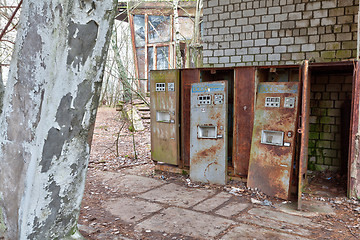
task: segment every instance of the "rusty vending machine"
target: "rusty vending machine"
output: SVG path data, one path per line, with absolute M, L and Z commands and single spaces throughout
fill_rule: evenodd
M 299 91 L 300 87 L 299 82 L 260 82 L 258 86 L 254 122 L 248 177 L 248 187 L 259 189 L 266 194 L 284 199 L 290 199 L 290 190 L 294 166 L 297 124 L 299 104 Z
M 190 126 L 190 178 L 194 181 L 196 181 L 219 184 L 226 184 L 227 176 L 227 128 L 228 114 L 227 81 L 216 81 L 210 82 L 193 83 L 191 89 L 191 103 Z
M 151 111 L 151 159 L 156 162 L 161 162 L 178 166 L 180 157 L 179 122 L 179 70 L 156 71 L 151 71 L 150 91 L 151 101 L 150 107 Z

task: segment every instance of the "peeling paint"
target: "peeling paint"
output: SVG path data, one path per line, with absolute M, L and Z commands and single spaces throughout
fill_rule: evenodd
M 89 12 L 79 9 L 78 1 L 62 1 L 58 0 L 44 1 L 29 0 L 24 3 L 20 19 L 20 25 L 15 50 L 18 54 L 14 56 L 4 99 L 4 108 L 0 118 L 0 182 L 0 206 L 7 229 L 5 233 L 5 239 L 82 239 L 76 228 L 84 187 L 90 149 L 91 135 L 94 123 L 108 45 L 116 1 L 104 0 Z
M 87 59 L 92 53 L 96 42 L 98 31 L 98 24 L 92 20 L 85 24 L 77 24 L 72 21 L 69 22 L 69 34 L 68 43 L 70 48 L 69 53 L 67 60 L 67 64 L 73 66 L 74 68 L 80 64 L 80 62 L 83 66 Z

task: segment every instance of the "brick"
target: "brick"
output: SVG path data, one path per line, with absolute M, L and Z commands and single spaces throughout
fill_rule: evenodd
M 320 134 L 320 139 L 323 140 L 334 140 L 334 133 L 329 133 L 323 132 L 321 133 Z
M 268 39 L 268 45 L 272 46 L 277 45 L 281 44 L 280 43 L 280 38 L 272 38 Z
M 219 33 L 220 34 L 229 34 L 230 32 L 230 28 L 220 28 Z
M 332 132 L 331 131 L 331 126 L 335 126 L 333 125 L 323 125 L 323 132 L 328 133 Z
M 296 11 L 305 11 L 305 3 L 300 3 L 302 4 L 296 4 Z
M 248 50 L 248 54 L 259 54 L 260 52 L 260 48 L 258 47 L 252 47 L 254 48 L 249 48 Z
M 294 12 L 295 10 L 295 5 L 286 5 L 282 7 L 282 12 L 285 13 Z
M 267 30 L 267 24 L 259 24 L 255 25 L 255 31 L 263 31 Z
M 267 41 L 265 40 L 267 39 L 256 39 L 255 42 L 255 46 L 265 46 Z
M 274 15 L 265 15 L 267 16 L 262 16 L 261 18 L 262 20 L 261 21 L 265 23 L 272 22 L 274 22 Z
M 232 19 L 241 18 L 242 16 L 242 11 L 234 11 L 236 12 L 231 12 L 231 15 L 230 15 Z
M 285 21 L 281 23 L 282 29 L 293 29 L 295 26 L 295 21 Z
M 214 42 L 219 42 L 224 41 L 224 35 L 216 35 L 218 36 L 214 36 Z
M 296 23 L 296 27 L 299 28 L 308 28 L 310 25 L 310 21 L 308 20 L 301 20 L 294 22 Z
M 324 34 L 320 36 L 320 41 L 323 42 L 334 42 L 335 40 L 335 34 Z
M 321 24 L 322 26 L 331 25 L 335 25 L 336 23 L 336 17 L 329 17 L 327 18 L 322 18 L 321 20 Z
M 235 20 L 233 19 L 229 20 L 226 20 L 225 22 L 225 26 L 229 27 L 230 26 L 235 26 Z
M 329 92 L 338 92 L 341 88 L 341 84 L 327 84 L 326 87 L 326 91 Z
M 234 39 L 233 38 L 233 34 L 228 34 L 224 35 L 224 40 L 227 41 L 233 41 Z
M 211 42 L 213 42 L 213 36 L 203 36 L 202 39 L 204 43 Z M 206 49 L 205 45 L 204 48 L 205 49 Z
M 325 124 L 335 124 L 335 117 L 321 117 L 320 119 L 320 123 Z
M 209 49 L 218 49 L 219 48 L 219 44 L 217 43 L 209 43 L 208 48 Z
M 288 52 L 300 52 L 300 45 L 291 45 L 289 46 L 288 47 Z
M 233 33 L 238 33 L 242 32 L 242 27 L 241 26 L 237 26 L 235 27 L 231 27 L 230 29 L 230 33 L 235 34 Z
M 246 40 L 242 41 L 242 46 L 245 47 L 250 47 L 254 46 L 254 41 L 252 40 Z
M 230 58 L 231 62 L 241 62 L 241 56 L 233 56 L 231 57 Z
M 312 14 L 314 14 L 314 18 L 323 18 L 328 17 L 329 13 L 328 15 L 328 10 L 317 10 Z
M 301 44 L 308 43 L 308 37 L 306 36 L 302 36 L 300 37 L 295 37 L 295 44 Z
M 336 40 L 339 41 L 347 41 L 352 40 L 352 33 L 339 33 L 337 34 L 336 35 Z
M 254 61 L 254 55 L 244 55 L 242 60 L 244 61 L 242 62 L 250 62 Z
M 219 63 L 229 63 L 230 61 L 229 62 L 230 58 L 228 57 L 220 57 L 219 59 Z
M 328 109 L 327 111 L 327 115 L 329 116 L 340 117 L 341 115 L 340 109 Z
M 269 9 L 266 8 L 257 8 L 259 9 L 255 9 L 255 15 L 266 15 L 267 14 L 267 10 Z
M 289 12 L 288 19 L 291 20 L 298 20 L 302 19 L 302 13 L 300 12 L 291 12 L 290 14 Z
M 248 19 L 246 18 L 240 18 L 242 19 L 237 19 L 236 22 L 237 25 L 247 25 L 248 23 Z
M 354 51 L 357 47 L 357 42 L 355 41 L 349 41 L 345 42 L 342 42 L 342 49 L 354 49 Z
M 212 53 L 213 55 L 213 51 L 209 50 L 203 50 L 203 56 L 205 57 L 209 57 L 213 56 Z
M 275 15 L 275 21 L 283 21 L 288 20 L 288 14 L 286 13 L 284 14 L 279 14 Z
M 268 56 L 268 60 L 271 61 L 279 61 L 280 59 L 280 54 L 269 54 Z
M 343 16 L 345 11 L 345 8 L 333 8 L 335 9 L 330 9 L 329 11 L 329 15 L 330 17 L 335 16 Z
M 241 48 L 242 46 L 241 41 L 237 41 L 235 42 L 231 42 L 230 45 L 231 48 L 236 48 L 234 49 L 238 48 Z
M 305 58 L 305 54 L 303 53 L 292 53 L 292 59 L 295 60 L 304 60 Z
M 349 15 L 345 16 L 340 16 L 336 19 L 338 19 L 337 22 L 338 24 L 342 24 L 353 23 L 353 17 L 352 15 Z
M 274 23 L 269 23 L 268 25 L 268 29 L 271 30 L 279 30 L 281 27 L 281 23 L 279 22 L 272 22 Z
M 224 7 L 222 6 L 217 6 L 219 7 L 214 7 L 213 9 L 213 13 L 223 13 L 224 11 Z
M 306 5 L 306 10 L 316 10 L 321 9 L 321 3 L 319 2 L 308 2 Z
M 228 12 L 223 13 L 219 14 L 219 19 L 229 19 L 230 17 L 230 13 Z
M 243 32 L 253 32 L 254 30 L 254 26 L 252 25 L 245 25 L 247 26 L 243 26 L 242 29 Z
M 341 46 L 339 42 L 328 42 L 330 43 L 326 43 L 326 50 L 336 50 L 340 49 Z
M 317 35 L 317 28 L 315 27 L 310 27 L 312 28 L 308 28 L 308 35 Z
M 323 156 L 330 157 L 337 157 L 337 151 L 332 149 L 324 149 L 323 152 Z
M 350 58 L 352 53 L 351 50 L 339 50 L 337 51 L 336 52 L 336 58 L 343 59 Z
M 324 92 L 325 90 L 325 85 L 321 84 L 314 84 L 311 86 L 311 90 L 315 92 Z
M 291 60 L 291 54 L 289 53 L 285 53 L 281 55 L 281 60 L 286 61 Z
M 248 10 L 243 10 L 243 17 L 249 17 L 254 16 L 254 10 L 252 9 L 246 9 Z
M 260 23 L 260 17 L 258 16 L 254 16 L 256 17 L 250 17 L 248 20 L 249 24 L 256 24 Z
M 273 48 L 271 47 L 261 47 L 261 53 L 273 53 Z
M 227 5 L 231 2 L 229 0 L 219 0 L 219 5 Z
M 317 52 L 313 51 L 315 52 L 308 52 L 304 53 L 306 54 L 306 59 L 312 59 L 316 61 L 321 61 L 320 54 L 321 53 Z
M 267 61 L 267 54 L 263 54 L 261 55 L 257 54 L 256 56 L 255 54 L 255 61 Z
M 340 7 L 353 6 L 353 0 L 341 0 L 338 2 L 338 6 Z
M 311 11 L 303 11 L 303 19 L 309 19 L 313 18 L 313 12 Z
M 317 141 L 316 143 L 316 147 L 319 148 L 331 148 L 331 143 L 330 141 L 326 141 L 322 140 L 324 141 Z
M 219 20 L 219 18 L 218 14 L 211 14 L 213 15 L 208 15 L 208 21 L 211 22 L 216 21 L 214 20 Z
M 209 0 L 208 3 L 208 7 L 212 7 L 220 5 L 219 4 L 218 0 Z
M 314 51 L 315 49 L 315 44 L 304 44 L 303 46 L 302 44 L 301 50 L 304 52 Z
M 274 52 L 277 53 L 285 53 L 287 51 L 287 47 L 285 46 L 277 46 L 274 48 Z
M 309 43 L 318 43 L 320 40 L 320 36 L 316 35 L 314 36 L 309 36 Z
M 309 134 L 309 139 L 319 139 L 319 133 L 311 132 Z
M 319 102 L 319 107 L 322 108 L 333 108 L 334 106 L 334 101 L 328 100 L 324 100 Z
M 281 11 L 281 7 L 275 6 L 277 7 L 269 7 L 268 9 L 268 13 L 271 14 L 279 14 Z
M 356 6 L 346 7 L 345 10 L 345 14 L 348 15 L 356 15 L 358 12 L 358 8 L 359 8 L 357 4 L 357 6 L 355 5 Z
M 236 54 L 239 55 L 243 55 L 247 54 L 247 48 L 242 48 L 240 49 L 236 49 Z
M 285 45 L 294 44 L 294 38 L 292 37 L 284 37 L 286 38 L 281 38 L 281 44 Z
M 214 53 L 215 58 L 216 57 L 223 56 L 224 54 L 224 50 L 215 50 Z
M 333 8 L 337 7 L 336 0 L 330 0 L 326 1 L 322 1 L 322 6 L 323 10 L 325 8 Z
M 224 25 L 224 21 L 220 21 L 222 20 L 218 21 L 214 21 L 213 24 L 214 27 L 223 27 Z
M 208 57 L 208 62 L 209 64 L 213 64 L 218 63 L 218 58 L 216 57 L 210 57 L 209 59 Z

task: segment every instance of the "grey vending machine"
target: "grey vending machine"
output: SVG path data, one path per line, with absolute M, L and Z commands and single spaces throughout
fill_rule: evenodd
M 219 184 L 226 184 L 227 178 L 227 130 L 228 114 L 227 81 L 217 81 L 213 82 L 204 82 L 192 84 L 191 91 L 190 138 L 190 176 L 191 180 L 196 181 Z

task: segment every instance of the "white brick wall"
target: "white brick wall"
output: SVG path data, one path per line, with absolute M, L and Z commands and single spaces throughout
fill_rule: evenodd
M 204 0 L 204 30 L 203 34 L 204 50 L 204 63 L 215 67 L 269 64 L 293 64 L 311 58 L 318 62 L 339 61 L 356 57 L 357 16 L 359 0 L 258 0 Z

